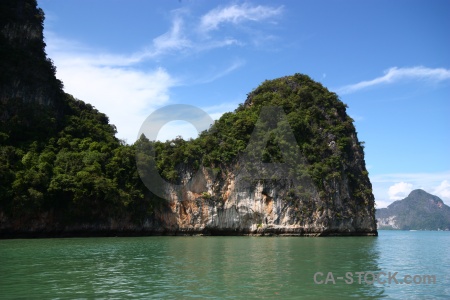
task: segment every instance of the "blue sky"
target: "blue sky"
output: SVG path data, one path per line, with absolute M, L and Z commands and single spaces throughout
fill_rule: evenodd
M 355 121 L 359 139 L 365 142 L 366 161 L 378 208 L 385 207 L 395 200 L 404 198 L 412 189 L 421 188 L 440 197 L 450 206 L 450 33 L 450 2 L 445 0 L 371 1 L 338 0 L 318 1 L 238 1 L 176 0 L 156 1 L 95 0 L 38 0 L 38 5 L 46 12 L 45 33 L 48 55 L 55 61 L 58 76 L 64 83 L 66 92 L 93 105 L 108 116 L 118 129 L 118 137 L 134 143 L 143 120 L 154 110 L 170 104 L 191 104 L 203 109 L 215 120 L 224 112 L 234 110 L 262 81 L 296 73 L 304 73 L 339 95 L 341 100 L 349 106 L 348 112 Z M 197 134 L 191 124 L 179 121 L 166 124 L 157 136 L 163 140 L 180 135 L 187 139 Z

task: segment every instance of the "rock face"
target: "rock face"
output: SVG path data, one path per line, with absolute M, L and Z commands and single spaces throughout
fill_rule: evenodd
M 2 46 L 0 49 L 0 54 L 2 58 L 0 68 L 2 71 L 0 75 L 0 102 L 17 102 L 19 99 L 26 103 L 38 103 L 44 105 L 48 105 L 59 106 L 58 102 L 61 97 L 61 90 L 62 84 L 59 80 L 55 80 L 55 69 L 52 64 L 51 60 L 46 58 L 43 30 L 44 14 L 42 10 L 36 8 L 36 1 L 22 0 L 5 0 L 0 3 L 0 43 Z
M 411 192 L 405 199 L 396 201 L 391 204 L 386 208 L 378 209 L 376 211 L 376 216 L 379 229 L 421 230 L 450 230 L 450 207 L 444 204 L 442 200 L 438 197 L 430 194 L 420 189 L 418 189 Z
M 298 74 L 264 82 L 249 94 L 245 102 L 234 111 L 225 114 L 195 140 L 185 141 L 176 139 L 165 143 L 149 141 L 143 137 L 133 145 L 120 145 L 106 116 L 63 92 L 61 82 L 55 78 L 55 68 L 46 55 L 42 32 L 44 15 L 34 0 L 9 0 L 0 2 L 0 133 L 0 179 L 4 185 L 0 187 L 0 237 L 39 236 L 178 234 L 242 235 L 247 234 L 269 235 L 273 234 L 322 236 L 331 235 L 377 235 L 373 192 L 365 166 L 363 147 L 359 141 L 352 120 L 346 113 L 346 107 L 335 94 L 305 75 Z
M 254 187 L 242 189 L 238 187 L 239 176 L 231 174 L 221 181 L 215 181 L 210 178 L 207 170 L 203 170 L 204 176 L 202 185 L 197 186 L 198 189 L 184 189 L 181 196 L 172 194 L 169 207 L 165 212 L 156 212 L 155 217 L 161 221 L 159 228 L 153 228 L 163 232 L 179 234 L 198 234 L 231 235 L 247 234 L 268 235 L 272 234 L 283 235 L 301 235 L 314 236 L 337 235 L 376 235 L 375 225 L 369 209 L 356 211 L 349 211 L 351 199 L 345 182 L 337 184 L 344 187 L 338 191 L 331 207 L 326 208 L 322 207 L 326 200 L 321 199 L 318 195 L 310 199 L 308 203 L 301 203 L 301 208 L 289 200 L 289 187 L 282 184 L 258 182 Z M 208 200 L 203 196 L 205 193 L 212 196 Z M 309 205 L 308 211 L 300 210 Z M 215 188 L 219 190 L 218 194 L 213 192 Z M 216 200 L 221 196 L 221 200 Z
M 43 30 L 44 14 L 41 9 L 37 9 L 35 0 L 5 0 L 0 2 L 0 118 L 0 131 L 9 132 L 11 137 L 20 143 L 40 133 L 51 131 L 62 118 L 63 102 L 64 94 L 62 90 L 62 82 L 55 78 L 56 70 L 51 60 L 46 57 L 45 49 L 46 45 L 43 38 Z M 45 123 L 45 119 L 53 120 Z
M 216 137 L 215 143 L 217 148 L 237 140 L 249 145 L 259 140 L 259 148 L 252 149 L 248 146 L 229 161 L 214 163 L 202 167 L 196 176 L 188 164 L 176 169 L 180 175 L 176 185 L 165 183 L 157 184 L 152 180 L 142 179 L 151 190 L 156 184 L 162 189 L 158 194 L 167 200 L 168 205 L 163 210 L 155 212 L 154 217 L 158 222 L 159 230 L 180 234 L 198 233 L 209 234 L 262 234 L 309 235 L 377 235 L 375 219 L 374 199 L 364 161 L 364 154 L 351 120 L 345 112 L 345 106 L 335 95 L 305 75 L 298 74 L 265 82 L 249 95 L 244 105 L 217 121 L 210 132 L 205 134 L 204 139 L 211 135 Z M 258 120 L 252 124 L 253 132 L 250 138 L 240 138 L 239 134 L 230 133 L 226 124 L 240 124 L 251 113 L 256 113 Z M 251 162 L 253 173 L 244 172 L 248 165 L 248 151 L 263 152 L 272 146 L 271 155 L 282 161 L 264 164 L 257 160 Z M 292 132 L 293 147 L 280 148 L 289 141 L 281 137 L 287 132 Z M 269 106 L 274 110 L 268 113 L 274 121 L 272 125 L 263 127 L 269 123 L 263 112 Z M 282 171 L 275 171 L 280 165 L 292 163 L 285 171 L 284 176 L 278 176 Z M 214 168 L 220 169 L 214 177 Z M 276 144 L 280 145 L 278 150 L 273 150 Z M 256 130 L 260 125 L 265 130 Z M 261 175 L 266 170 L 266 176 Z

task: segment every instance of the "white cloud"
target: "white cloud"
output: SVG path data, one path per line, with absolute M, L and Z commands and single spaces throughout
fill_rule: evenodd
M 143 69 L 143 62 L 151 63 L 158 61 L 158 65 L 163 65 L 166 56 L 184 54 L 188 56 L 215 49 L 232 46 L 242 46 L 246 43 L 229 36 L 210 37 L 202 34 L 197 29 L 213 30 L 223 23 L 231 23 L 236 24 L 246 21 L 262 21 L 281 14 L 283 7 L 255 6 L 244 4 L 214 9 L 199 18 L 185 18 L 189 11 L 177 10 L 172 11 L 171 25 L 166 32 L 152 39 L 148 47 L 131 53 L 119 54 L 101 50 L 93 49 L 79 42 L 63 39 L 48 31 L 45 32 L 47 46 L 46 51 L 54 61 L 57 68 L 57 77 L 63 81 L 66 92 L 71 94 L 75 97 L 91 104 L 110 118 L 110 123 L 116 125 L 118 132 L 117 137 L 131 143 L 135 141 L 142 123 L 149 114 L 156 109 L 170 102 L 170 89 L 176 86 L 208 83 L 228 75 L 245 64 L 244 60 L 237 58 L 228 65 L 219 69 L 212 65 L 213 74 L 207 74 L 207 70 L 201 70 L 202 74 L 189 74 L 189 80 L 181 80 L 162 67 L 156 67 Z M 183 132 L 186 138 L 192 137 L 193 133 L 189 124 L 175 123 L 167 125 L 166 132 Z M 215 119 L 221 116 L 224 111 L 213 110 L 208 112 Z M 162 140 L 168 137 L 168 133 L 161 135 Z M 191 78 L 198 78 L 192 82 Z
M 60 58 L 56 56 L 55 61 L 57 65 L 57 77 L 63 79 L 65 91 L 86 102 L 90 103 L 110 118 L 110 122 L 118 128 L 118 137 L 132 144 L 136 139 L 140 126 L 150 111 L 168 102 L 169 98 L 169 90 L 176 82 L 165 69 L 160 68 L 144 72 L 136 70 L 111 66 L 97 66 L 78 58 Z
M 63 81 L 65 91 L 75 97 L 91 104 L 109 117 L 110 123 L 115 125 L 118 130 L 117 137 L 131 143 L 136 140 L 140 127 L 147 116 L 154 110 L 169 102 L 170 98 L 169 94 L 170 88 L 183 84 L 163 68 L 156 68 L 145 70 L 139 69 L 139 63 L 145 60 L 153 59 L 173 52 L 177 52 L 192 48 L 192 42 L 183 35 L 182 31 L 183 21 L 176 15 L 170 30 L 154 39 L 151 47 L 142 51 L 126 55 L 120 55 L 101 52 L 86 46 L 81 43 L 60 38 L 50 32 L 46 32 L 47 53 L 54 61 L 57 68 L 57 77 Z M 197 84 L 211 82 L 229 74 L 244 64 L 243 60 L 236 60 L 230 66 Z M 169 124 L 165 130 L 165 134 L 161 135 L 161 139 L 165 140 L 168 136 L 169 128 L 173 132 L 183 132 L 186 138 L 192 137 L 192 130 L 187 129 L 190 125 L 177 124 L 178 128 L 174 128 L 176 124 Z M 228 39 L 223 41 L 211 41 L 206 44 L 199 45 L 197 51 L 204 51 L 219 47 L 236 44 L 234 40 Z
M 175 13 L 172 19 L 171 29 L 153 39 L 151 45 L 139 51 L 127 56 L 104 54 L 91 57 L 90 64 L 105 65 L 127 66 L 139 63 L 145 60 L 152 59 L 173 53 L 179 53 L 183 51 L 198 47 L 194 42 L 190 40 L 185 31 L 185 24 L 180 14 Z M 219 47 L 223 45 L 215 45 L 215 47 Z
M 450 182 L 447 180 L 443 180 L 440 185 L 435 188 L 433 192 L 433 194 L 434 194 L 441 198 L 445 201 L 446 200 L 450 202 Z
M 170 29 L 166 32 L 154 38 L 149 46 L 130 54 L 124 55 L 107 53 L 90 48 L 76 41 L 71 41 L 61 38 L 50 32 L 45 32 L 47 44 L 46 50 L 52 56 L 58 55 L 59 57 L 64 56 L 75 63 L 87 63 L 94 66 L 121 67 L 129 67 L 150 59 L 157 59 L 171 54 L 190 53 L 192 54 L 230 46 L 243 46 L 242 42 L 230 37 L 210 39 L 206 40 L 199 39 L 189 29 L 196 26 L 192 24 L 186 25 L 180 13 L 175 11 Z
M 376 209 L 385 208 L 391 204 L 393 202 L 391 201 L 385 201 L 381 200 L 377 200 L 375 201 L 376 205 Z
M 371 80 L 359 82 L 359 83 L 348 85 L 341 88 L 337 89 L 337 94 L 347 94 L 351 93 L 373 86 L 384 84 L 391 84 L 399 81 L 404 79 L 415 80 L 425 80 L 434 82 L 438 82 L 446 80 L 450 80 L 450 70 L 443 68 L 429 68 L 421 66 L 406 68 L 400 68 L 394 67 L 386 70 L 384 75 Z
M 201 31 L 205 31 L 206 32 L 217 29 L 219 28 L 220 24 L 225 23 L 239 24 L 239 23 L 247 21 L 251 21 L 258 22 L 281 14 L 283 10 L 282 6 L 276 8 L 267 6 L 260 5 L 256 6 L 252 6 L 248 4 L 244 4 L 240 5 L 233 5 L 221 8 L 217 8 L 210 11 L 201 18 L 200 27 Z
M 183 31 L 183 21 L 180 16 L 176 16 L 173 20 L 172 27 L 170 31 L 158 37 L 153 40 L 153 50 L 148 53 L 147 56 L 154 56 L 159 55 L 167 51 L 172 50 L 178 50 L 178 51 L 183 49 L 192 47 L 192 42 L 188 38 L 184 36 Z
M 413 189 L 413 185 L 409 183 L 401 182 L 399 182 L 389 187 L 388 193 L 391 200 L 399 200 L 404 198 L 408 196 L 408 195 Z
M 439 197 L 448 205 L 450 205 L 450 169 L 449 171 L 430 173 L 397 173 L 391 174 L 369 175 L 373 188 L 374 195 L 379 208 L 385 207 L 394 201 L 405 198 L 408 194 L 408 192 L 414 189 L 422 189 L 429 193 Z

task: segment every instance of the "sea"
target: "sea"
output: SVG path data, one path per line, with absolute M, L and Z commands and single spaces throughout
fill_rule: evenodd
M 283 237 L 219 236 L 178 236 L 24 239 L 0 240 L 0 299 L 350 299 L 450 299 L 450 231 L 385 231 L 381 230 L 378 237 Z

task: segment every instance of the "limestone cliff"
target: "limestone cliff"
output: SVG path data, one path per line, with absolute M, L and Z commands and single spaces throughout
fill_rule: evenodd
M 179 175 L 173 183 L 161 182 L 158 194 L 167 200 L 168 206 L 154 214 L 161 230 L 180 233 L 233 234 L 339 235 L 376 235 L 374 200 L 364 161 L 363 147 L 357 138 L 351 119 L 345 112 L 345 106 L 335 95 L 305 75 L 298 74 L 265 82 L 250 94 L 244 104 L 234 112 L 227 114 L 215 123 L 211 130 L 197 140 L 208 140 L 214 151 L 219 151 L 222 158 L 227 144 L 238 144 L 241 140 L 245 146 L 261 140 L 254 153 L 263 152 L 259 159 L 268 162 L 249 161 L 254 173 L 244 172 L 249 163 L 248 158 L 249 147 L 233 153 L 228 161 L 224 160 L 205 159 L 210 153 L 202 153 L 203 165 L 195 175 L 191 165 L 181 163 L 175 168 Z M 225 125 L 243 123 L 249 115 L 255 116 L 249 122 L 250 134 L 237 133 Z M 266 126 L 262 132 L 256 133 L 258 124 L 265 123 L 263 112 L 266 107 L 277 107 L 268 113 L 276 121 L 270 126 Z M 281 149 L 286 141 L 279 137 L 287 131 L 293 133 L 291 148 Z M 145 167 L 140 169 L 141 177 L 149 189 L 154 191 L 156 179 L 146 180 Z M 277 167 L 285 165 L 291 162 L 291 169 L 280 175 Z M 172 142 L 171 147 L 175 149 L 179 146 Z M 264 167 L 267 174 L 262 176 Z
M 2 59 L 0 61 L 0 102 L 21 100 L 26 103 L 37 103 L 47 105 L 57 105 L 60 100 L 62 83 L 55 78 L 55 69 L 51 60 L 46 57 L 43 30 L 44 14 L 42 10 L 36 8 L 36 1 L 20 0 L 6 0 L 0 2 L 0 56 Z
M 267 235 L 267 234 L 324 236 L 329 235 L 376 235 L 375 226 L 370 208 L 363 205 L 358 205 L 349 193 L 346 182 L 336 183 L 339 188 L 335 193 L 336 196 L 330 205 L 325 205 L 327 199 L 321 199 L 317 194 L 306 202 L 301 202 L 300 206 L 289 199 L 289 189 L 287 185 L 259 182 L 252 188 L 240 189 L 238 185 L 239 177 L 231 174 L 220 182 L 215 182 L 209 178 L 208 171 L 204 170 L 204 177 L 196 189 L 187 188 L 183 191 L 183 195 L 172 195 L 169 207 L 165 212 L 156 212 L 155 217 L 160 220 L 161 226 L 157 228 L 147 227 L 151 230 L 155 229 L 164 233 L 185 234 L 217 234 L 221 235 L 248 234 Z M 204 193 L 211 194 L 211 198 L 204 198 Z M 214 188 L 220 189 L 218 193 L 213 192 Z
M 17 143 L 21 143 L 30 138 L 37 136 L 41 136 L 45 133 L 56 134 L 52 129 L 59 125 L 64 107 L 63 99 L 62 82 L 55 78 L 56 70 L 50 59 L 46 57 L 43 30 L 44 12 L 36 7 L 36 1 L 26 0 L 5 0 L 0 2 L 0 132 L 5 133 L 0 137 L 0 141 L 9 137 Z
M 143 136 L 133 145 L 122 144 L 114 137 L 115 129 L 104 115 L 91 106 L 64 93 L 51 60 L 46 57 L 42 31 L 44 17 L 35 0 L 5 0 L 0 2 L 0 179 L 0 237 L 40 236 L 182 234 L 376 235 L 374 199 L 364 160 L 363 144 L 358 140 L 353 121 L 346 113 L 346 105 L 333 93 L 307 76 L 299 74 L 266 81 L 250 93 L 245 101 L 234 111 L 225 114 L 195 140 L 185 141 L 178 138 L 168 142 L 149 141 Z

